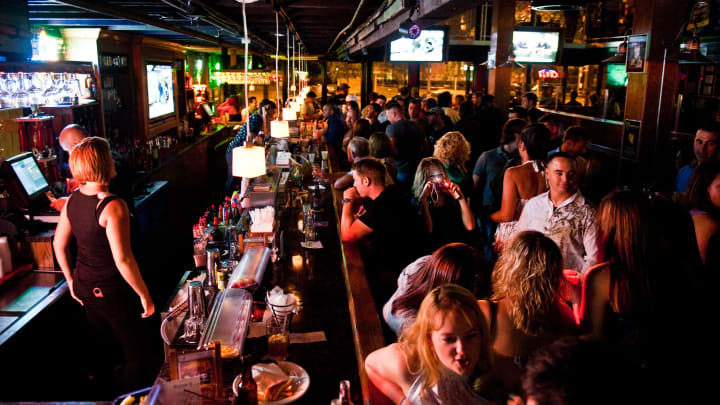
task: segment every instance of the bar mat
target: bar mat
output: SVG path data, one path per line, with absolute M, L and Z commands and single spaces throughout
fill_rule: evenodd
M 31 286 L 22 295 L 1 310 L 11 312 L 26 312 L 48 295 L 50 291 L 53 287 L 45 286 Z

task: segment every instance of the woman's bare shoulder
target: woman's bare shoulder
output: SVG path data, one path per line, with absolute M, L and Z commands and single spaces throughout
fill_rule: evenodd
M 694 214 L 692 218 L 695 228 L 703 233 L 712 234 L 716 233 L 720 227 L 720 223 L 711 215 L 704 212 Z
M 366 368 L 370 368 L 378 374 L 396 381 L 397 382 L 406 382 L 412 378 L 408 369 L 407 358 L 399 343 L 393 343 L 371 353 L 366 359 L 365 364 Z

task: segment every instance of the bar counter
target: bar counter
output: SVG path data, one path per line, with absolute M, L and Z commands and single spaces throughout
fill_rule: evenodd
M 361 384 L 364 373 L 359 373 L 355 346 L 357 331 L 348 308 L 353 308 L 342 286 L 346 286 L 345 260 L 338 232 L 339 226 L 334 207 L 333 190 L 327 189 L 322 196 L 322 208 L 316 213 L 317 239 L 324 246 L 320 249 L 306 249 L 300 246 L 304 236 L 297 223 L 302 219 L 302 207 L 293 201 L 289 205 L 286 192 L 277 193 L 276 206 L 276 237 L 284 239 L 277 246 L 284 246 L 284 255 L 277 262 L 268 264 L 261 284 L 253 294 L 253 301 L 263 301 L 267 291 L 276 286 L 294 294 L 298 299 L 299 310 L 292 320 L 290 334 L 313 332 L 323 332 L 327 340 L 313 343 L 292 343 L 292 336 L 287 360 L 305 368 L 310 378 L 309 390 L 295 404 L 315 404 L 328 403 L 337 396 L 340 380 L 350 380 L 354 403 L 371 403 L 362 400 L 365 390 Z M 251 356 L 250 362 L 261 361 L 267 352 L 267 337 L 247 337 L 242 354 Z M 227 364 L 223 371 L 224 389 L 228 392 L 236 375 L 228 375 Z M 186 288 L 184 281 L 198 276 L 198 268 L 186 273 L 175 290 Z M 168 377 L 167 362 L 159 377 Z M 250 331 L 265 327 L 256 323 L 250 326 Z M 288 182 L 287 186 L 295 194 L 298 190 Z M 177 299 L 171 300 L 167 307 L 177 304 Z

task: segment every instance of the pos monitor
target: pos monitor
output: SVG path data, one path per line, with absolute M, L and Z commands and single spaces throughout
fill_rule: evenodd
M 5 172 L 8 173 L 10 190 L 17 204 L 21 207 L 29 208 L 42 206 L 46 206 L 47 200 L 44 195 L 47 191 L 51 190 L 50 186 L 31 152 L 27 152 L 9 158 L 5 160 L 6 167 Z

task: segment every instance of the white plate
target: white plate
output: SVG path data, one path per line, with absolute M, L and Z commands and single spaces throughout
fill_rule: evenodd
M 270 405 L 278 405 L 289 404 L 296 401 L 303 396 L 308 389 L 310 384 L 310 379 L 308 373 L 300 366 L 294 363 L 286 361 L 276 361 L 277 365 L 289 376 L 298 377 L 294 383 L 295 390 L 293 395 L 276 401 L 259 401 L 259 404 Z M 238 375 L 233 382 L 233 390 L 237 395 L 236 391 L 242 375 Z

